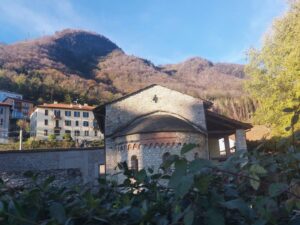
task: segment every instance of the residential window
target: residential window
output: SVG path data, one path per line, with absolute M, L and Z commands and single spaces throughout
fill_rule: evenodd
M 61 113 L 60 115 L 60 110 L 54 110 L 54 114 L 56 117 L 60 117 Z
M 65 130 L 65 134 L 71 134 L 71 130 Z
M 75 126 L 79 126 L 79 121 L 75 121 Z
M 71 115 L 71 111 L 65 111 L 65 115 L 66 117 L 70 117 Z
M 94 131 L 94 135 L 97 136 L 98 134 L 98 132 L 96 131 Z
M 44 132 L 44 136 L 48 136 L 48 130 L 45 129 Z
M 83 121 L 83 125 L 84 127 L 88 127 L 89 126 L 89 122 L 87 121 Z
M 60 130 L 55 129 L 54 132 L 55 136 L 59 136 L 60 134 Z
M 46 125 L 48 125 L 48 120 L 46 118 L 44 121 L 44 125 L 48 126 Z
M 59 127 L 59 120 L 55 120 L 55 127 Z
M 74 132 L 74 136 L 80 136 L 80 131 L 79 130 L 75 130 Z
M 65 120 L 65 126 L 71 126 L 71 120 Z
M 84 131 L 84 136 L 89 136 L 89 131 Z
M 74 111 L 74 117 L 80 117 L 80 112 L 76 111 Z
M 48 110 L 46 108 L 45 112 L 45 116 L 48 116 Z
M 0 126 L 3 126 L 3 119 L 1 117 L 0 122 Z
M 89 112 L 83 112 L 83 117 L 88 118 L 89 116 Z
M 98 129 L 98 124 L 96 120 L 94 120 L 93 123 L 93 127 L 96 129 Z
M 3 108 L 0 108 L 0 114 L 3 114 L 4 112 Z

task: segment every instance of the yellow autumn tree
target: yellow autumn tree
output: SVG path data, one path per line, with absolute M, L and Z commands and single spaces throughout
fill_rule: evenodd
M 273 134 L 285 135 L 289 135 L 289 131 L 285 131 L 285 127 L 289 126 L 292 115 L 284 112 L 283 109 L 287 107 L 294 107 L 297 103 L 296 99 L 300 97 L 300 0 L 289 1 L 289 10 L 280 18 L 276 19 L 273 23 L 272 29 L 266 34 L 263 45 L 260 49 L 251 49 L 249 52 L 249 62 L 245 69 L 246 74 L 250 77 L 246 84 L 246 88 L 255 100 L 259 101 L 259 106 L 256 111 L 254 118 L 255 122 L 268 125 L 273 128 Z

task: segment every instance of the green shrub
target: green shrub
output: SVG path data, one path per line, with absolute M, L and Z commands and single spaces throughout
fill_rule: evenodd
M 174 168 L 174 172 L 170 175 L 162 173 L 156 173 L 151 169 L 145 169 L 135 172 L 128 169 L 126 163 L 118 164 L 125 176 L 124 182 L 120 184 L 100 178 L 97 189 L 86 186 L 69 188 L 63 187 L 54 187 L 51 183 L 55 178 L 51 177 L 39 184 L 36 174 L 25 174 L 32 177 L 33 186 L 24 190 L 7 188 L 2 181 L 0 200 L 0 221 L 4 224 L 43 224 L 47 225 L 70 224 L 74 225 L 91 224 L 183 224 L 187 225 L 206 224 L 211 225 L 234 224 L 299 224 L 300 218 L 300 175 L 299 171 L 300 155 L 299 150 L 291 147 L 284 153 L 267 154 L 261 148 L 248 152 L 237 152 L 223 163 L 214 163 L 208 160 L 198 159 L 190 162 L 186 160 L 184 156 L 173 155 L 162 165 L 162 169 Z M 194 146 L 188 144 L 182 149 L 182 153 L 190 151 Z

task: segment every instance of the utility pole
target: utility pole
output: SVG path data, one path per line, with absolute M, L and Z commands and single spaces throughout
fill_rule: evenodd
M 22 150 L 22 138 L 23 134 L 21 133 L 23 133 L 22 129 L 20 129 L 19 138 L 19 150 Z

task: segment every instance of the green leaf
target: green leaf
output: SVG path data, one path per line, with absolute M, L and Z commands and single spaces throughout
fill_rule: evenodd
M 247 217 L 250 215 L 250 209 L 248 205 L 247 205 L 245 201 L 239 198 L 237 199 L 232 200 L 222 203 L 221 204 L 221 205 L 229 209 L 233 210 L 237 210 L 243 215 Z
M 296 216 L 293 218 L 292 219 L 288 224 L 289 225 L 299 225 L 300 223 L 300 216 L 298 216 L 300 215 Z
M 255 222 L 253 225 L 263 225 L 267 224 L 267 221 L 263 219 L 259 219 L 256 221 Z
M 196 147 L 198 146 L 195 144 L 189 143 L 191 144 L 187 144 L 182 147 L 181 151 L 181 155 L 182 155 L 192 150 Z
M 289 126 L 284 129 L 287 131 L 291 130 L 291 126 Z
M 177 155 L 170 155 L 161 166 L 163 169 L 167 169 L 170 168 L 171 165 L 179 159 L 179 156 Z
M 250 172 L 254 173 L 255 174 L 259 174 L 263 175 L 267 173 L 267 171 L 261 166 L 257 164 L 255 164 L 250 167 Z
M 143 169 L 139 171 L 135 174 L 135 178 L 139 183 L 140 181 L 140 183 L 145 181 L 147 177 L 147 174 L 145 169 Z
M 224 219 L 224 215 L 218 210 L 213 208 L 210 208 L 207 212 L 206 218 L 207 222 L 207 225 L 224 225 L 225 223 Z
M 64 224 L 67 219 L 65 212 L 65 210 L 62 204 L 57 202 L 54 202 L 50 205 L 49 210 L 50 216 L 55 219 L 61 224 Z
M 192 225 L 194 220 L 194 211 L 190 209 L 184 216 L 184 225 Z
M 187 165 L 187 163 L 185 159 L 180 159 L 175 162 L 175 170 L 172 175 L 169 182 L 169 186 L 172 188 L 176 188 L 181 181 L 181 178 L 186 175 Z
M 281 194 L 288 189 L 288 185 L 284 183 L 274 183 L 270 185 L 269 188 L 269 194 L 271 197 L 275 197 Z
M 202 194 L 206 194 L 208 191 L 209 185 L 212 179 L 212 176 L 208 175 L 204 175 L 200 176 L 197 176 L 195 180 L 195 186 L 199 191 Z
M 258 189 L 260 185 L 260 179 L 256 174 L 252 174 L 251 177 L 252 178 L 254 179 L 250 179 L 250 183 L 253 188 L 253 189 L 258 190 Z
M 213 168 L 214 166 L 213 162 L 211 160 L 201 159 L 196 159 L 192 161 L 191 161 L 188 166 L 190 172 L 195 173 L 195 172 L 199 172 L 201 169 L 206 168 Z
M 4 205 L 2 201 L 0 201 L 0 215 L 4 210 Z
M 55 180 L 55 176 L 50 176 L 44 181 L 43 185 L 43 188 L 46 188 Z
M 295 205 L 295 198 L 291 198 L 287 200 L 286 199 L 285 206 L 288 212 L 292 212 L 291 211 Z
M 189 176 L 185 176 L 180 179 L 180 181 L 175 189 L 175 193 L 177 197 L 184 197 L 188 192 L 192 186 L 193 184 L 193 175 L 187 175 Z

